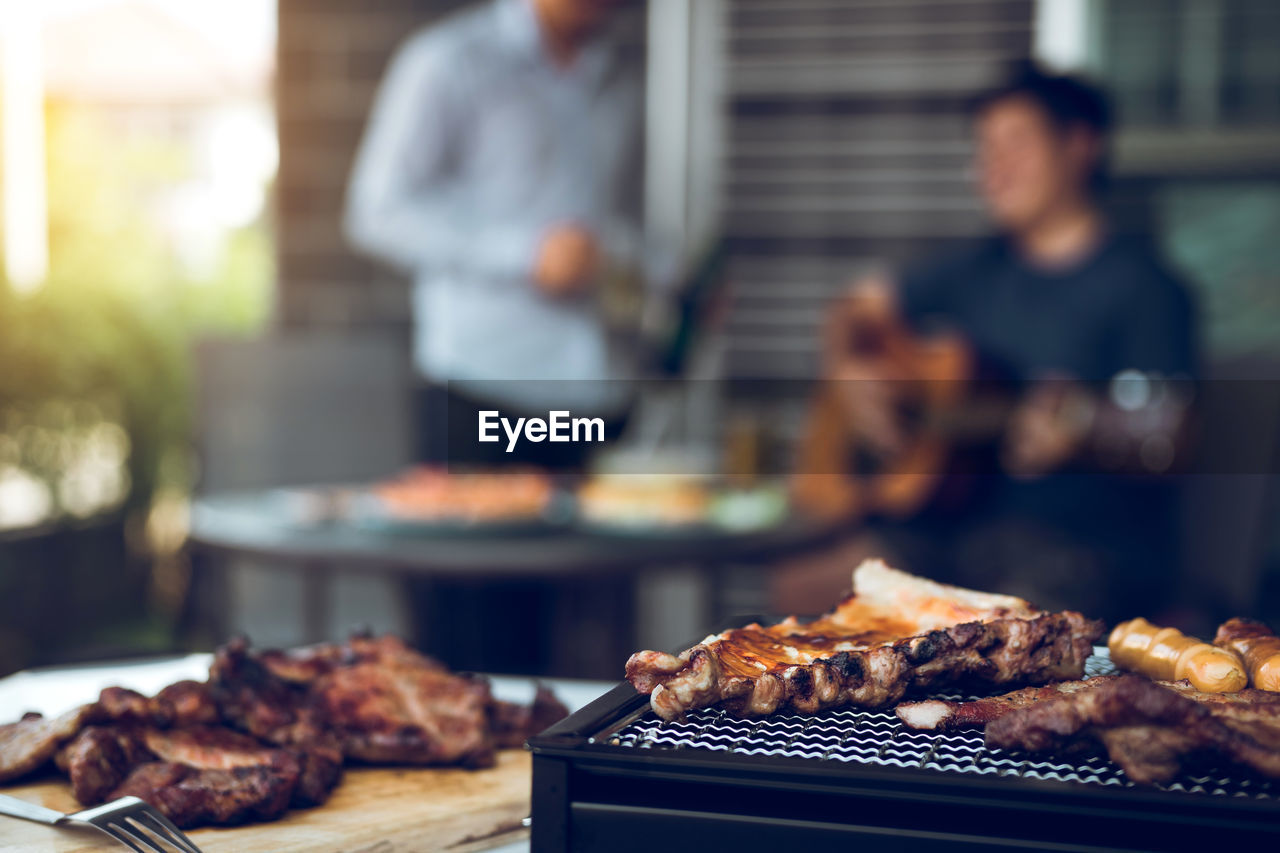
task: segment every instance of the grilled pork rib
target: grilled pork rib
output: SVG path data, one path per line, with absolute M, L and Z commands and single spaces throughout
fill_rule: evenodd
M 1130 779 L 1139 783 L 1171 781 L 1193 757 L 1211 757 L 1241 764 L 1267 776 L 1280 778 L 1280 694 L 1250 688 L 1233 694 L 1201 693 L 1185 682 L 1156 682 L 1128 673 L 1103 682 L 1095 688 L 1075 691 L 1009 711 L 986 725 L 987 746 L 1034 751 L 1056 750 L 1099 740 Z
M 627 662 L 626 677 L 639 692 L 649 695 L 652 709 L 664 720 L 678 719 L 692 709 L 717 706 L 742 716 L 763 716 L 787 709 L 807 713 L 847 705 L 876 708 L 894 703 L 909 690 L 967 681 L 996 684 L 1035 683 L 1081 677 L 1085 661 L 1104 626 L 1075 612 L 1045 613 L 1017 598 L 950 587 L 895 570 L 878 561 L 866 561 L 854 571 L 854 592 L 831 613 L 804 624 L 792 617 L 768 628 L 755 624 L 712 636 L 678 656 L 652 651 L 637 652 Z

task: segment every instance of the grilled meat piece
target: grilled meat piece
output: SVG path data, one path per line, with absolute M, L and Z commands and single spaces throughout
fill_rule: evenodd
M 307 756 L 297 751 L 266 746 L 256 739 L 220 726 L 165 729 L 130 726 L 87 726 L 60 754 L 57 761 L 70 778 L 75 797 L 86 806 L 129 794 L 148 800 L 181 826 L 203 823 L 225 823 L 281 813 L 291 802 L 297 804 Z M 156 788 L 182 780 L 180 794 L 158 794 Z M 283 795 L 283 807 L 276 802 Z
M 256 739 L 223 727 L 193 727 L 188 729 L 147 730 L 144 735 L 146 747 L 161 761 L 179 764 L 203 770 L 234 770 L 254 767 L 266 769 L 289 782 L 290 804 L 300 807 L 319 805 L 327 800 L 341 777 L 342 754 L 330 744 L 311 743 L 284 748 L 269 748 Z
M 300 776 L 297 788 L 294 793 L 293 805 L 299 807 L 308 807 L 322 804 L 327 801 L 332 792 L 341 780 L 343 772 L 343 754 L 330 738 L 320 743 L 313 743 L 294 751 L 300 763 Z
M 208 683 L 185 680 L 164 687 L 152 700 L 154 720 L 168 719 L 168 725 L 175 727 L 184 727 L 204 725 L 218 725 L 221 721 L 220 713 Z
M 400 668 L 424 669 L 446 672 L 446 667 L 439 662 L 410 648 L 399 638 L 389 635 L 379 637 L 358 633 L 352 635 L 345 644 L 321 644 L 290 650 L 264 650 L 255 653 L 257 658 L 273 675 L 292 684 L 308 684 L 337 669 L 368 663 L 375 663 Z
M 492 700 L 487 682 L 434 669 L 369 662 L 336 669 L 316 680 L 311 689 L 340 745 L 344 756 L 369 763 L 421 764 L 459 764 L 472 767 L 491 766 L 495 761 L 493 741 L 489 734 L 487 710 Z
M 78 736 L 100 725 L 125 726 L 157 726 L 211 724 L 219 722 L 218 712 L 206 685 L 192 681 L 182 681 L 167 687 L 152 699 L 127 688 L 109 687 L 102 691 L 97 702 L 79 707 L 54 719 L 47 719 L 38 714 L 28 714 L 16 723 L 0 726 L 0 782 L 10 781 L 37 770 L 55 756 L 64 772 L 67 765 L 62 756 Z M 100 729 L 77 748 L 85 750 L 100 748 L 106 737 Z M 85 790 L 95 790 L 102 784 L 91 780 L 101 778 L 101 773 L 91 773 L 91 779 L 81 782 L 79 787 Z M 87 769 L 88 765 L 78 762 L 79 767 Z M 82 803 L 92 801 L 78 796 Z
M 134 690 L 121 687 L 107 687 L 102 690 L 94 708 L 93 717 L 95 722 L 143 725 L 152 724 L 167 725 L 169 720 L 157 718 L 158 709 L 148 697 Z
M 277 819 L 287 810 L 296 781 L 270 767 L 256 765 L 217 769 L 201 769 L 182 764 L 163 762 L 149 762 L 137 766 L 111 794 L 111 799 L 127 796 L 139 797 L 158 809 L 181 828 L 210 824 L 229 825 L 255 820 L 267 821 Z
M 1020 599 L 942 585 L 889 568 L 880 561 L 866 561 L 854 571 L 854 593 L 829 614 L 806 624 L 792 617 L 768 628 L 755 624 L 710 637 L 678 656 L 652 651 L 638 652 L 627 662 L 626 677 L 639 692 L 650 695 L 651 708 L 664 720 L 678 719 L 691 709 L 717 705 L 742 716 L 763 716 L 788 708 L 805 714 L 843 705 L 877 708 L 896 702 L 910 689 L 966 682 L 997 684 L 1034 683 L 1081 677 L 1085 661 L 1104 626 L 1077 613 L 1042 613 Z
M 345 758 L 370 763 L 485 766 L 493 764 L 495 746 L 520 745 L 529 734 L 564 716 L 568 711 L 551 696 L 541 693 L 531 708 L 519 710 L 493 700 L 485 680 L 451 673 L 441 664 L 389 636 L 376 638 L 356 635 L 343 645 L 327 644 L 289 651 L 251 651 L 244 641 L 234 641 L 218 651 L 210 680 L 225 717 L 242 729 L 274 743 L 313 746 L 327 736 Z
M 557 698 L 551 690 L 542 685 L 538 685 L 533 702 L 529 706 L 493 699 L 488 710 L 489 722 L 496 749 L 520 748 L 528 738 L 544 730 L 568 715 L 568 710 Z
M 87 726 L 57 754 L 57 765 L 69 778 L 75 798 L 83 805 L 93 805 L 104 801 L 138 764 L 152 760 L 155 756 L 147 749 L 141 728 L 133 726 Z
M 1012 711 L 1043 701 L 1098 686 L 1112 680 L 1117 676 L 1101 676 L 1089 679 L 1060 682 L 1041 687 L 1027 687 L 1000 695 L 962 702 L 934 699 L 899 704 L 894 712 L 908 728 L 919 730 L 945 731 L 982 726 Z
M 275 819 L 288 807 L 324 803 L 340 779 L 344 758 L 385 764 L 458 764 L 475 767 L 492 765 L 495 745 L 515 746 L 568 713 L 549 691 L 540 688 L 532 706 L 493 701 L 486 680 L 456 675 L 394 638 L 358 636 L 346 643 L 282 652 L 255 652 L 241 638 L 217 650 L 208 683 L 178 682 L 150 698 L 132 690 L 115 687 L 104 690 L 97 701 L 51 721 L 34 714 L 0 729 L 0 783 L 45 766 L 52 756 L 69 777 L 76 799 L 88 806 L 123 795 L 141 796 L 181 826 Z
M 266 746 L 256 739 L 224 727 L 206 727 L 169 730 L 147 729 L 142 732 L 142 742 L 151 755 L 164 762 L 179 764 L 201 769 L 230 769 L 253 766 L 265 766 L 277 769 L 286 775 L 296 776 L 299 771 L 297 757 L 291 751 Z
M 120 687 L 108 687 L 101 692 L 92 712 L 92 722 L 168 727 L 172 726 L 209 725 L 220 723 L 219 711 L 208 684 L 189 680 L 184 680 L 165 687 L 154 697 L 149 698 L 137 691 Z
M 295 793 L 295 805 L 305 806 L 323 803 L 341 779 L 344 756 L 340 743 L 311 696 L 306 683 L 292 683 L 278 676 L 266 666 L 243 638 L 238 638 L 217 650 L 210 674 L 210 689 L 226 722 L 267 742 L 296 750 L 301 764 L 301 777 Z
M 259 766 L 284 775 L 296 806 L 309 806 L 325 801 L 341 777 L 342 755 L 332 734 L 320 732 L 312 741 L 290 746 L 289 750 L 271 749 L 256 740 L 218 726 L 220 715 L 209 685 L 185 680 L 166 687 L 152 699 L 127 688 L 114 687 L 103 690 L 98 701 L 52 720 L 29 714 L 17 723 L 0 727 L 0 781 L 9 781 L 40 768 L 53 756 L 61 770 L 68 775 L 76 799 L 87 806 L 104 801 L 138 765 L 162 757 L 165 762 L 200 769 Z
M 1165 782 L 1174 778 L 1188 761 L 1197 758 L 1217 758 L 1246 766 L 1263 775 L 1280 778 L 1280 694 L 1250 689 L 1233 694 L 1200 693 L 1185 682 L 1157 683 L 1135 675 L 1122 675 L 1093 689 L 1081 690 L 1014 710 L 986 725 L 987 746 L 1036 752 L 1069 748 L 1094 741 L 1102 742 L 1112 759 L 1137 783 Z
M 276 745 L 297 745 L 329 742 L 325 723 L 318 708 L 311 702 L 306 685 L 289 682 L 277 675 L 263 663 L 259 654 L 251 651 L 245 638 L 237 638 L 217 650 L 210 672 L 210 689 L 223 719 L 246 732 Z
M 0 783 L 9 782 L 42 768 L 66 741 L 75 736 L 92 712 L 92 705 L 84 705 L 55 718 L 46 718 L 39 714 L 31 713 L 25 715 L 17 722 L 0 726 Z

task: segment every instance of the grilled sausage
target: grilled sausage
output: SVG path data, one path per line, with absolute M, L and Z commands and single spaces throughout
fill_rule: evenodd
M 1138 672 L 1159 680 L 1173 680 L 1188 679 L 1195 688 L 1203 692 L 1226 693 L 1239 691 L 1248 685 L 1248 679 L 1244 665 L 1235 652 L 1213 646 L 1196 638 L 1187 636 L 1173 628 L 1160 628 L 1140 617 L 1118 625 L 1111 634 L 1108 643 L 1112 661 L 1120 668 Z
M 1264 624 L 1246 619 L 1232 618 L 1220 626 L 1214 640 L 1215 645 L 1233 652 L 1242 658 L 1252 686 L 1262 690 L 1280 692 L 1280 639 Z

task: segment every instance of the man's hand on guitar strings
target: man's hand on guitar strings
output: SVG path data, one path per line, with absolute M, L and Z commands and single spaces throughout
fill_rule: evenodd
M 1018 478 L 1033 479 L 1060 469 L 1079 457 L 1091 433 L 1097 406 L 1096 398 L 1080 383 L 1062 379 L 1050 379 L 1035 385 L 1015 410 L 1010 419 L 1001 456 L 1003 464 L 1010 475 Z
M 900 376 L 896 375 L 876 346 L 868 346 L 868 340 L 880 341 L 885 334 L 903 334 L 894 301 L 894 288 L 887 279 L 873 275 L 858 280 L 834 306 L 825 328 L 824 375 L 836 385 L 836 392 L 850 435 L 875 456 L 886 458 L 902 452 L 906 445 L 906 437 L 899 416 Z
M 863 360 L 850 360 L 834 369 L 833 375 L 837 396 L 844 411 L 848 427 L 854 438 L 858 439 L 876 456 L 886 458 L 902 452 L 906 445 L 906 440 L 898 412 L 898 382 L 881 367 Z

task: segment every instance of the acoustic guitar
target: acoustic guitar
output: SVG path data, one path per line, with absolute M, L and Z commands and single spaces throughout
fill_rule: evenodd
M 820 517 L 854 519 L 871 516 L 904 519 L 933 508 L 951 512 L 976 499 L 1000 469 L 998 450 L 1027 386 L 956 336 L 921 337 L 906 326 L 889 303 L 872 300 L 846 302 L 828 327 L 826 374 L 813 398 L 792 484 L 793 501 L 803 510 Z M 1129 370 L 1111 379 L 1108 393 L 1092 403 L 1086 416 L 1091 456 L 1087 470 L 1143 476 L 1162 476 L 1184 461 L 1195 430 L 1190 408 L 1195 395 L 1192 381 Z M 901 434 L 906 438 L 900 450 L 887 457 L 860 443 L 852 426 L 851 381 L 839 379 L 838 363 L 873 365 L 876 375 L 893 377 L 888 386 Z M 1066 405 L 1058 416 L 1074 419 L 1082 415 Z
M 850 383 L 861 380 L 840 380 L 829 369 L 812 400 L 792 487 L 794 500 L 802 510 L 824 517 L 855 518 L 872 515 L 905 519 L 933 506 L 949 507 L 971 499 L 982 479 L 970 475 L 991 468 L 992 457 L 1017 403 L 1016 390 L 959 337 L 922 337 L 911 331 L 885 306 L 850 303 L 828 331 L 828 364 L 850 357 L 877 368 L 878 374 L 894 377 L 889 386 L 900 428 L 907 441 L 893 456 L 881 456 L 859 442 L 851 425 Z

